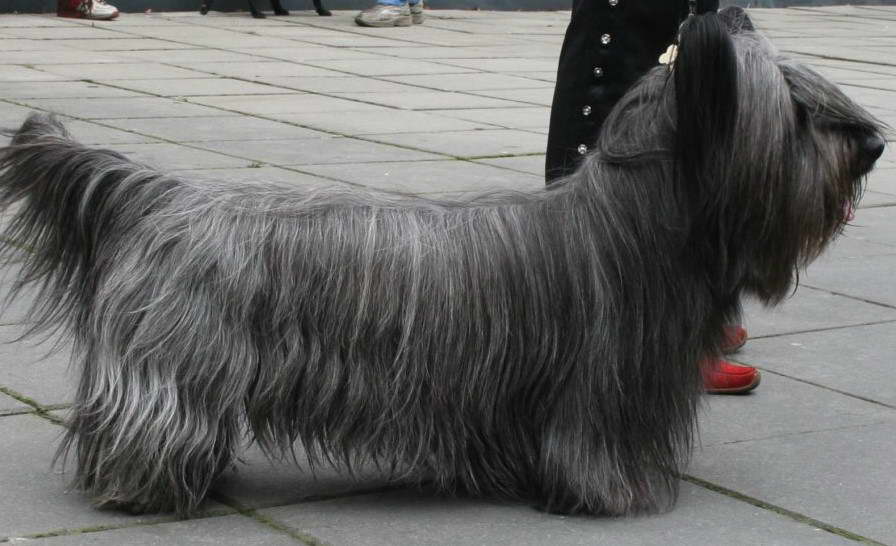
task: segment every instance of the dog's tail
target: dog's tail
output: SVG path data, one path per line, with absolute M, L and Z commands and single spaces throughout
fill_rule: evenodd
M 2 253 L 4 258 L 20 258 L 23 250 L 22 268 L 9 297 L 13 298 L 26 285 L 34 283 L 39 287 L 40 294 L 26 319 L 32 325 L 32 333 L 65 325 L 76 326 L 84 300 L 94 295 L 98 271 L 93 263 L 103 242 L 101 234 L 120 233 L 129 229 L 145 215 L 141 210 L 165 199 L 166 184 L 147 184 L 161 177 L 157 172 L 130 161 L 114 151 L 88 148 L 72 140 L 62 124 L 52 115 L 32 114 L 14 134 L 10 144 L 0 149 L 0 206 L 6 225 L 2 235 Z M 136 192 L 155 192 L 157 199 L 135 199 Z

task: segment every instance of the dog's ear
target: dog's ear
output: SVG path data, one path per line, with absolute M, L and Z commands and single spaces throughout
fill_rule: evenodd
M 731 34 L 735 34 L 743 32 L 754 32 L 755 28 L 750 18 L 745 10 L 738 6 L 730 6 L 720 10 L 718 14 L 728 30 Z
M 724 22 L 718 14 L 710 13 L 690 16 L 681 27 L 677 57 L 673 68 L 676 108 L 676 155 L 684 176 L 693 192 L 691 197 L 700 201 L 700 194 L 709 189 L 708 184 L 720 182 L 724 177 L 723 169 L 733 141 L 738 105 L 738 71 L 735 47 Z M 712 197 L 703 194 L 704 199 Z

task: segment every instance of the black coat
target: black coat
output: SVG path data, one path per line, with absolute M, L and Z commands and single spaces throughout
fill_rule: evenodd
M 688 0 L 574 0 L 571 19 L 561 51 L 551 113 L 546 160 L 546 178 L 547 182 L 573 172 L 597 138 L 600 127 L 614 105 L 635 81 L 658 62 L 659 57 L 674 40 L 680 23 L 688 13 Z M 718 0 L 702 0 L 698 2 L 700 12 L 718 9 Z

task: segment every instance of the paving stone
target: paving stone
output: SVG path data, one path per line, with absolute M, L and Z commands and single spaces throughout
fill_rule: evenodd
M 545 107 L 532 107 L 518 106 L 511 108 L 463 109 L 447 110 L 429 110 L 429 113 L 484 123 L 488 123 L 503 127 L 515 129 L 528 129 L 532 128 L 547 129 L 551 110 Z
M 490 72 L 501 72 L 514 73 L 532 71 L 557 71 L 557 59 L 501 58 L 484 58 L 482 59 L 441 59 L 437 61 L 442 64 Z
M 889 306 L 896 306 L 896 288 L 890 276 L 896 267 L 896 255 L 886 255 L 836 260 L 827 259 L 818 261 L 809 268 L 801 280 L 807 286 L 818 288 Z
M 74 99 L 30 99 L 22 101 L 36 108 L 80 118 L 91 119 L 99 119 L 177 117 L 190 117 L 232 115 L 218 109 L 165 98 L 145 97 L 132 98 Z
M 289 90 L 275 88 L 269 85 L 248 82 L 229 78 L 210 78 L 173 79 L 163 80 L 129 80 L 120 82 L 119 86 L 138 92 L 169 97 L 244 95 L 261 95 L 275 93 L 289 94 Z M 99 83 L 105 83 L 101 79 Z
M 52 81 L 60 81 L 68 79 L 66 77 L 36 69 L 23 66 L 9 65 L 2 65 L 2 73 L 3 81 L 8 82 L 29 82 Z
M 140 96 L 134 92 L 98 84 L 78 81 L 40 82 L 6 82 L 0 81 L 0 96 L 11 99 L 50 98 L 58 99 L 67 98 L 92 98 L 127 97 Z
M 464 161 L 448 160 L 440 161 L 356 164 L 350 170 L 340 165 L 308 165 L 301 167 L 310 173 L 333 178 L 352 183 L 390 190 L 424 193 L 471 192 L 503 188 L 517 190 L 533 189 L 544 186 L 543 178 L 485 165 Z
M 0 360 L 3 364 L 0 368 L 0 384 L 42 405 L 68 404 L 73 400 L 79 372 L 70 368 L 71 345 L 65 343 L 58 352 L 52 352 L 53 342 L 45 342 L 38 338 L 18 340 L 27 330 L 22 326 L 7 326 L 0 326 Z
M 846 326 L 853 326 L 892 320 L 896 320 L 896 309 L 864 302 L 853 298 L 841 296 L 822 290 L 802 286 L 779 306 L 774 308 L 767 308 L 754 299 L 744 300 L 744 322 L 750 333 L 751 338 L 828 329 Z
M 106 53 L 107 52 L 112 52 L 142 50 L 156 50 L 160 52 L 167 50 L 187 48 L 192 47 L 188 44 L 178 43 L 173 41 L 161 40 L 149 38 L 127 38 L 125 39 L 74 39 L 66 41 L 66 45 L 75 49 Z
M 284 140 L 319 138 L 326 135 L 319 132 L 286 123 L 244 116 L 227 116 L 184 119 L 180 118 L 151 118 L 110 120 L 106 123 L 128 130 L 168 140 L 183 142 L 221 141 Z
M 412 92 L 384 93 L 341 93 L 340 96 L 347 98 L 401 109 L 420 110 L 452 108 L 456 109 L 513 107 L 518 103 L 489 97 L 475 96 L 461 93 L 441 91 L 417 91 Z
M 549 87 L 553 89 L 553 85 L 549 82 L 540 81 L 506 74 L 486 73 L 470 73 L 451 78 L 446 78 L 440 75 L 436 76 L 430 75 L 419 75 L 388 77 L 391 81 L 416 85 L 435 89 L 451 91 L 485 90 L 494 89 L 517 89 Z
M 255 508 L 288 505 L 369 492 L 391 486 L 388 477 L 372 468 L 356 469 L 356 475 L 327 466 L 310 469 L 301 447 L 297 445 L 297 464 L 289 457 L 282 460 L 271 460 L 256 445 L 240 453 L 238 463 L 226 471 L 215 484 L 213 490 L 243 506 Z
M 5 413 L 18 412 L 32 409 L 30 406 L 4 394 L 0 393 L 0 416 L 4 416 Z
M 323 68 L 353 74 L 371 76 L 426 74 L 454 74 L 474 71 L 468 68 L 415 60 L 385 58 L 374 62 L 365 59 L 327 60 L 317 60 L 309 61 L 309 64 Z
M 565 517 L 545 514 L 526 506 L 495 502 L 448 499 L 430 494 L 405 491 L 369 495 L 265 510 L 261 512 L 334 546 L 366 546 L 399 544 L 432 545 L 494 545 L 548 544 L 561 546 L 607 544 L 623 546 L 659 542 L 670 544 L 717 544 L 722 533 L 726 544 L 769 544 L 784 545 L 825 544 L 847 544 L 846 540 L 774 514 L 688 484 L 684 483 L 677 507 L 669 513 L 653 517 L 614 518 Z
M 213 181 L 230 180 L 248 183 L 282 183 L 290 185 L 309 186 L 331 185 L 336 182 L 287 169 L 275 167 L 249 167 L 247 168 L 213 169 L 201 169 L 185 171 L 173 171 L 192 180 L 200 181 L 204 179 Z
M 355 48 L 334 48 L 304 43 L 295 45 L 285 48 L 256 48 L 249 50 L 245 50 L 245 53 L 266 58 L 266 60 L 277 59 L 298 62 L 319 60 L 362 59 L 382 59 L 382 54 L 361 51 Z M 385 48 L 376 48 L 377 52 Z M 241 51 L 237 47 L 234 51 Z
M 741 396 L 705 396 L 700 414 L 700 437 L 698 451 L 716 446 L 823 431 L 834 431 L 854 427 L 896 422 L 896 412 L 889 408 L 783 376 L 763 368 L 761 385 L 749 394 Z M 763 362 L 757 360 L 756 365 L 764 366 Z
M 48 538 L 40 541 L 40 545 L 55 546 L 76 546 L 80 545 L 103 546 L 120 546 L 126 544 L 130 546 L 183 546 L 201 544 L 238 544 L 242 546 L 294 546 L 300 543 L 284 533 L 244 516 L 231 515 L 171 523 L 159 523 L 151 525 L 142 525 L 120 529 Z
M 424 131 L 440 132 L 445 131 L 464 131 L 493 128 L 492 126 L 456 119 L 451 119 L 422 112 L 393 110 L 382 108 L 376 108 L 368 111 L 334 112 L 307 112 L 292 114 L 277 114 L 277 118 L 286 121 L 291 121 L 304 125 L 345 135 L 359 135 L 413 133 Z
M 260 115 L 324 112 L 347 112 L 376 110 L 378 107 L 360 102 L 306 93 L 284 95 L 280 94 L 271 95 L 236 96 L 218 97 L 198 97 L 191 99 L 191 103 L 207 105 L 233 112 Z
M 45 27 L 44 26 L 8 28 L 2 31 L 3 35 L 29 39 L 48 40 L 66 40 L 76 38 L 82 39 L 87 38 L 99 39 L 104 38 L 130 38 L 130 36 L 114 30 L 77 25 L 62 27 L 57 26 Z
M 168 50 L 164 52 L 165 63 L 188 66 L 192 63 L 211 63 L 252 61 L 256 57 L 248 54 L 217 49 L 200 48 Z M 142 51 L 116 52 L 117 57 L 140 60 L 146 62 L 154 62 L 159 60 L 160 56 L 157 51 Z
M 443 158 L 439 155 L 350 138 L 336 137 L 296 140 L 283 140 L 249 141 L 236 144 L 232 142 L 203 142 L 200 146 L 206 149 L 222 152 L 253 160 L 279 165 L 338 164 L 345 164 L 349 170 L 352 164 L 382 161 L 414 161 Z
M 401 93 L 420 92 L 422 88 L 371 78 L 350 76 L 340 73 L 333 73 L 339 77 L 261 77 L 259 81 L 292 89 L 325 94 L 344 93 L 354 93 L 359 94 L 360 100 L 364 100 L 361 95 L 371 93 L 389 93 L 396 94 Z
M 777 337 L 751 340 L 734 358 L 739 361 L 759 366 L 777 373 L 811 382 L 826 387 L 896 407 L 896 391 L 893 387 L 892 356 L 896 347 L 896 322 L 888 322 L 879 324 L 849 327 L 824 331 L 803 333 Z
M 269 59 L 257 59 L 247 62 L 224 62 L 190 63 L 186 66 L 201 73 L 250 79 L 286 77 L 340 77 L 346 75 L 341 73 L 317 67 L 289 62 L 281 62 Z
M 30 108 L 13 104 L 0 100 L 0 127 L 17 127 L 21 125 L 27 117 L 33 110 Z M 0 139 L 4 138 L 1 134 Z
M 893 500 L 896 496 L 896 482 L 893 478 L 894 466 L 892 454 L 896 448 L 896 422 L 885 424 L 861 426 L 852 428 L 795 435 L 755 441 L 715 446 L 704 450 L 693 463 L 690 472 L 698 477 L 762 500 L 854 532 L 883 543 L 896 542 L 896 520 L 892 516 Z
M 109 81 L 126 80 L 154 80 L 184 78 L 198 78 L 205 77 L 205 74 L 186 69 L 149 62 L 136 63 L 132 62 L 124 63 L 120 62 L 112 65 L 106 64 L 39 64 L 40 68 L 50 73 L 72 78 Z M 157 57 L 163 56 L 156 53 Z
M 146 164 L 163 171 L 190 169 L 223 168 L 246 167 L 252 162 L 247 160 L 175 144 L 163 143 L 146 143 L 142 144 L 114 144 L 111 148 L 125 155 L 132 161 Z
M 544 152 L 546 145 L 545 135 L 514 130 L 493 129 L 493 130 L 428 133 L 418 133 L 373 135 L 369 138 L 420 149 L 460 157 L 505 156 L 538 153 Z
M 543 176 L 545 171 L 545 155 L 529 155 L 527 156 L 483 159 L 476 162 L 515 170 L 539 176 Z
M 552 105 L 553 93 L 553 89 L 549 88 L 538 88 L 536 89 L 508 90 L 490 90 L 471 92 L 478 95 L 523 103 L 547 106 Z
M 96 122 L 87 121 L 64 119 L 63 123 L 74 139 L 83 144 L 88 145 L 102 146 L 106 145 L 140 143 L 158 142 L 158 140 L 152 137 L 120 130 L 95 123 Z M 155 121 L 149 118 L 142 121 Z M 196 118 L 204 120 L 213 118 Z
M 3 485 L 4 494 L 0 496 L 0 539 L 61 530 L 73 530 L 97 526 L 135 524 L 156 521 L 172 517 L 158 515 L 136 516 L 109 510 L 97 510 L 83 494 L 68 489 L 70 474 L 60 472 L 51 466 L 58 443 L 62 433 L 62 428 L 34 415 L 0 416 L 0 458 L 5 462 L 0 469 L 0 481 Z M 202 506 L 202 510 L 226 511 L 222 505 L 210 502 Z

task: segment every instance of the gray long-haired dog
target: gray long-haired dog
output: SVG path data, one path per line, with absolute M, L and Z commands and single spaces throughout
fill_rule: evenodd
M 312 463 L 345 466 L 374 463 L 400 477 L 433 483 L 445 490 L 530 500 L 553 512 L 620 514 L 663 509 L 675 500 L 678 473 L 689 456 L 701 384 L 698 362 L 718 351 L 723 324 L 737 315 L 744 292 L 775 304 L 791 290 L 797 274 L 840 230 L 884 144 L 879 124 L 823 77 L 778 55 L 749 25 L 741 11 L 691 17 L 682 29 L 676 65 L 654 69 L 616 106 L 594 151 L 579 171 L 553 190 L 497 193 L 451 201 L 362 190 L 195 183 L 132 162 L 115 152 L 79 146 L 52 117 L 31 116 L 0 155 L 0 204 L 14 215 L 4 236 L 30 249 L 17 289 L 33 284 L 40 290 L 32 316 L 36 331 L 61 330 L 70 334 L 82 373 L 64 446 L 77 460 L 76 484 L 102 504 L 191 513 L 247 435 L 272 455 L 287 453 L 300 441 Z

